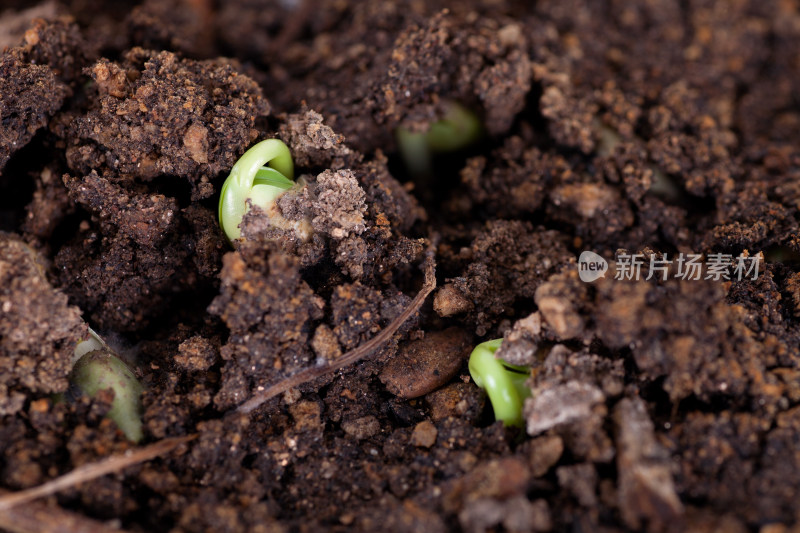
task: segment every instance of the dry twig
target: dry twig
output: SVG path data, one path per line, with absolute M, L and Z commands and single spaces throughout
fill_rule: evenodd
M 122 530 L 106 523 L 89 518 L 76 513 L 42 503 L 30 502 L 24 505 L 0 511 L 0 529 L 12 533 L 124 533 Z M 0 489 L 0 497 L 10 493 Z
M 328 361 L 324 364 L 307 368 L 267 388 L 240 405 L 236 410 L 241 413 L 250 413 L 268 400 L 292 388 L 336 370 L 352 364 L 362 359 L 376 350 L 387 341 L 412 315 L 418 311 L 430 293 L 436 287 L 435 274 L 435 262 L 430 254 L 426 257 L 425 268 L 425 278 L 423 286 L 409 306 L 391 323 L 372 338 L 354 349 L 333 360 Z
M 143 447 L 107 457 L 95 462 L 83 465 L 66 474 L 33 488 L 13 493 L 0 497 L 0 517 L 11 508 L 23 503 L 54 494 L 60 491 L 111 473 L 120 471 L 128 467 L 163 455 L 181 445 L 194 439 L 197 434 L 165 439 Z

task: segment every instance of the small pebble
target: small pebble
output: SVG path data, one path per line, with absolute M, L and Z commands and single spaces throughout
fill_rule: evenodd
M 347 420 L 342 423 L 342 428 L 346 434 L 358 440 L 362 440 L 373 436 L 380 432 L 380 423 L 374 416 L 370 415 L 353 420 Z
M 417 424 L 412 433 L 410 442 L 413 446 L 426 448 L 430 448 L 435 444 L 438 434 L 436 427 L 431 422 L 426 420 Z
M 473 347 L 473 337 L 468 331 L 457 328 L 450 328 L 443 331 L 427 333 L 424 338 L 401 345 L 397 356 L 388 362 L 381 373 L 380 379 L 391 393 L 406 399 L 419 397 L 442 386 L 455 376 L 468 357 Z

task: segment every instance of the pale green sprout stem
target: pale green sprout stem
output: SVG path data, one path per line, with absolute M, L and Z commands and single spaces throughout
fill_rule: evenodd
M 107 417 L 115 422 L 128 439 L 134 442 L 140 441 L 142 437 L 141 406 L 140 399 L 143 388 L 128 365 L 118 357 L 113 352 L 90 327 L 90 337 L 77 345 L 73 356 L 73 368 L 69 380 L 87 396 L 95 396 L 99 391 L 111 388 L 114 392 L 114 398 Z
M 73 356 L 71 361 L 73 368 L 81 357 L 92 351 L 108 349 L 107 345 L 97 333 L 90 327 L 88 329 L 90 337 L 78 343 L 73 353 Z
M 496 420 L 502 420 L 506 426 L 523 426 L 522 408 L 524 400 L 531 395 L 530 388 L 525 384 L 530 375 L 530 368 L 522 366 L 511 365 L 496 358 L 495 353 L 500 346 L 503 339 L 496 339 L 479 344 L 470 355 L 468 366 L 470 374 L 475 383 L 481 388 L 485 389 L 492 405 Z
M 396 130 L 398 146 L 407 168 L 413 176 L 430 176 L 432 172 L 432 157 L 434 153 L 453 152 L 464 148 L 477 141 L 482 135 L 482 124 L 475 114 L 458 103 L 448 102 L 446 106 L 445 116 L 440 120 L 432 124 L 427 132 L 414 133 L 402 127 Z
M 239 227 L 248 208 L 248 202 L 267 211 L 279 196 L 294 186 L 294 166 L 291 154 L 286 144 L 277 139 L 268 139 L 258 143 L 246 151 L 234 165 L 222 188 L 219 207 L 219 219 L 221 227 L 230 241 L 241 238 L 241 231 Z
M 143 388 L 130 368 L 120 359 L 113 352 L 97 333 L 88 327 L 89 337 L 79 342 L 73 351 L 71 359 L 71 372 L 68 380 L 83 393 L 92 396 L 101 390 L 112 388 L 115 394 L 113 402 L 107 416 L 116 423 L 130 441 L 138 442 L 142 437 L 142 432 L 140 396 Z M 45 269 L 40 254 L 22 241 L 0 231 L 0 240 L 6 240 L 21 246 L 37 269 L 42 278 L 46 279 Z M 60 393 L 53 396 L 55 402 L 64 401 L 65 395 Z
M 648 164 L 647 168 L 652 172 L 652 179 L 648 192 L 662 199 L 675 203 L 680 201 L 683 193 L 677 184 L 671 179 L 667 175 L 662 169 L 653 164 Z M 596 119 L 594 123 L 599 135 L 599 141 L 597 147 L 597 154 L 603 157 L 607 157 L 613 154 L 615 148 L 622 142 L 622 137 L 614 130 Z

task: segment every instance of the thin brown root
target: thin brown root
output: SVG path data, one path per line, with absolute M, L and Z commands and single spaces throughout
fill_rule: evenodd
M 165 439 L 144 447 L 129 451 L 122 454 L 113 455 L 95 462 L 81 466 L 64 475 L 33 488 L 0 496 L 0 513 L 6 511 L 12 507 L 35 499 L 51 495 L 63 490 L 108 474 L 118 472 L 128 467 L 160 456 L 174 449 L 180 445 L 195 439 L 197 434 L 187 436 Z
M 109 524 L 85 517 L 79 514 L 65 510 L 59 507 L 35 502 L 28 502 L 27 504 L 0 511 L 0 530 L 17 533 L 125 533 L 120 529 Z M 0 497 L 11 493 L 0 489 Z
M 385 328 L 366 342 L 339 357 L 324 364 L 307 368 L 269 387 L 255 395 L 238 407 L 236 411 L 240 413 L 249 413 L 256 409 L 266 401 L 290 389 L 333 371 L 355 363 L 373 352 L 390 339 L 403 324 L 415 313 L 419 310 L 427 297 L 436 286 L 435 271 L 435 262 L 431 253 L 426 256 L 425 265 L 425 279 L 422 287 L 409 306 L 394 320 Z

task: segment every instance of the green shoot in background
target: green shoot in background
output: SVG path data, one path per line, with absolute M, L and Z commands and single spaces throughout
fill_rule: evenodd
M 445 116 L 440 120 L 432 124 L 427 132 L 414 133 L 402 127 L 396 129 L 396 135 L 398 146 L 406 167 L 412 176 L 432 176 L 432 156 L 436 153 L 453 152 L 464 148 L 476 142 L 481 136 L 483 131 L 481 123 L 477 116 L 466 108 L 455 102 L 447 102 Z

